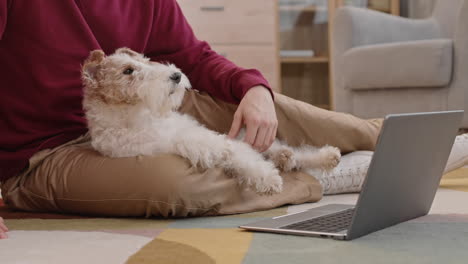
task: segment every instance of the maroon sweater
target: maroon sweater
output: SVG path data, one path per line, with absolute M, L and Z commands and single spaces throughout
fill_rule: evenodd
M 28 164 L 28 159 L 39 150 L 58 146 L 87 132 L 87 127 L 82 108 L 82 84 L 80 78 L 81 65 L 91 50 L 102 49 L 107 54 L 113 53 L 118 47 L 127 47 L 142 53 L 156 61 L 166 61 L 176 64 L 189 78 L 194 88 L 229 102 L 237 103 L 252 86 L 261 85 L 268 87 L 268 83 L 257 70 L 249 70 L 238 67 L 213 51 L 208 44 L 196 38 L 175 0 L 0 0 L 0 182 L 17 174 Z

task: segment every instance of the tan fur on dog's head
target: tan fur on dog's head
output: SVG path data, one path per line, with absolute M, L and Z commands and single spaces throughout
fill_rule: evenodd
M 115 106 L 120 105 L 132 106 L 133 105 L 142 105 L 147 107 L 157 114 L 164 115 L 166 112 L 177 109 L 181 103 L 186 89 L 190 88 L 190 84 L 186 76 L 178 69 L 173 65 L 168 65 L 152 62 L 141 54 L 127 48 L 120 48 L 112 55 L 106 56 L 103 51 L 99 50 L 92 51 L 84 63 L 82 70 L 82 78 L 84 86 L 84 108 L 92 107 L 92 103 L 97 103 Z

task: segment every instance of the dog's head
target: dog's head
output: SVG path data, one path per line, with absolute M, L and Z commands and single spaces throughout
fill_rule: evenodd
M 148 107 L 153 113 L 162 115 L 170 111 L 175 110 L 180 106 L 186 89 L 190 88 L 190 84 L 188 79 L 175 65 L 152 62 L 141 54 L 127 48 L 119 48 L 113 55 L 105 56 L 104 51 L 98 50 L 92 51 L 82 67 L 82 78 L 85 90 L 84 91 L 85 101 L 90 101 L 99 102 L 110 105 L 140 105 Z

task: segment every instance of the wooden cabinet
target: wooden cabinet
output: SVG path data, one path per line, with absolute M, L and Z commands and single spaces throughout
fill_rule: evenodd
M 238 65 L 245 68 L 254 68 L 260 70 L 267 79 L 274 90 L 280 91 L 279 82 L 279 67 L 277 19 L 277 0 L 177 0 L 198 38 L 207 41 L 215 51 L 224 56 Z

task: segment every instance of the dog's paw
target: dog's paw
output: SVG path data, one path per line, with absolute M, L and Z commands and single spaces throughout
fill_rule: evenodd
M 283 188 L 283 180 L 281 176 L 280 175 L 276 175 L 274 176 L 270 176 L 266 181 L 260 188 L 257 185 L 257 191 L 259 194 L 266 195 L 271 195 L 276 194 L 281 192 Z
M 252 188 L 258 193 L 264 195 L 271 195 L 282 192 L 283 181 L 282 177 L 279 175 L 279 171 L 271 165 L 267 171 L 258 171 L 251 176 L 250 180 Z
M 323 170 L 328 171 L 329 171 L 336 167 L 339 163 L 341 158 L 341 154 L 339 149 L 335 147 L 329 146 L 325 146 L 319 150 L 319 152 L 322 157 L 322 161 L 321 166 Z
M 284 148 L 270 155 L 270 157 L 269 157 L 271 160 L 280 171 L 287 172 L 294 170 L 297 166 L 297 163 L 295 158 L 294 157 L 294 153 L 291 149 Z

